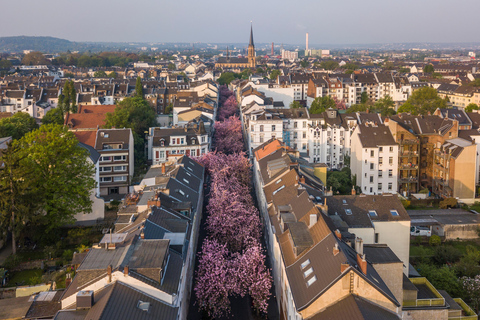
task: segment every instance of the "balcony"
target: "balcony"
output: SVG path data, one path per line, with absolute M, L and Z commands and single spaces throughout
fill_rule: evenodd
M 417 164 L 413 164 L 409 163 L 410 164 L 400 164 L 399 167 L 400 170 L 418 170 L 418 166 Z
M 403 307 L 409 308 L 422 307 L 429 307 L 433 306 L 442 307 L 445 305 L 445 299 L 429 281 L 425 278 L 409 278 L 410 282 L 418 289 L 417 299 L 413 300 L 403 300 Z
M 418 157 L 419 155 L 417 151 L 403 151 L 400 153 L 400 157 Z
M 419 141 L 418 140 L 404 139 L 399 142 L 401 146 L 402 145 L 418 145 L 419 143 Z
M 418 177 L 413 177 L 414 176 L 410 177 L 401 177 L 398 179 L 399 183 L 417 183 L 418 181 Z
M 458 320 L 474 320 L 478 319 L 477 316 L 473 310 L 460 298 L 453 298 L 454 302 L 462 309 L 460 310 L 449 310 L 448 315 L 448 319 L 451 320 L 457 319 Z

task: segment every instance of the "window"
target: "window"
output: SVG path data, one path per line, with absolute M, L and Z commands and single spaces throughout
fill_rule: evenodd
M 349 208 L 345 209 L 344 209 L 346 214 L 348 215 L 352 215 L 352 213 L 351 209 L 347 209 Z
M 379 147 L 379 152 L 383 152 L 383 147 Z
M 303 143 L 302 145 L 302 149 L 305 150 L 306 150 L 306 143 Z
M 112 161 L 111 160 L 111 156 L 103 156 L 100 158 L 100 162 Z
M 392 183 L 388 183 L 388 190 L 392 190 Z
M 305 128 L 306 128 L 307 122 L 305 121 L 303 121 L 303 123 L 302 127 Z
M 373 183 L 374 182 L 374 178 L 373 175 L 370 175 L 370 183 Z
M 160 157 L 158 158 L 162 158 L 160 159 L 165 158 L 165 151 L 160 151 Z
M 390 210 L 391 215 L 394 216 L 399 216 L 398 211 L 396 210 Z
M 393 157 L 389 157 L 389 165 L 393 165 Z
M 114 166 L 114 171 L 126 171 L 126 168 L 128 167 L 124 166 Z
M 204 143 L 206 138 L 203 136 L 202 135 L 201 142 Z
M 383 157 L 379 157 L 379 165 L 382 165 L 383 163 Z
M 391 177 L 393 176 L 393 170 L 391 169 L 389 169 L 389 172 L 388 176 Z
M 374 170 L 374 163 L 370 163 L 370 170 Z
M 297 128 L 297 122 L 294 122 L 294 128 Z
M 264 130 L 264 126 L 262 125 L 260 125 L 260 132 L 263 132 Z
M 313 268 L 311 267 L 305 271 L 304 272 L 304 278 L 306 278 L 311 274 L 313 273 Z
M 378 190 L 381 191 L 382 189 L 382 183 L 379 183 L 378 186 Z
M 310 264 L 310 260 L 308 259 L 301 264 L 301 269 L 303 269 Z
M 273 131 L 277 130 L 276 129 L 275 125 L 272 125 L 271 130 Z
M 382 177 L 383 173 L 383 171 L 381 170 L 378 171 L 378 176 L 381 177 Z
M 369 216 L 372 217 L 376 217 L 377 215 L 376 211 L 374 210 L 369 210 Z
M 251 132 L 254 132 L 254 125 L 251 125 Z
M 181 138 L 181 142 L 179 143 L 184 144 L 184 138 Z
M 374 157 L 374 150 L 371 150 L 370 153 L 370 157 Z
M 259 137 L 259 142 L 262 143 L 264 142 L 264 137 L 262 136 Z
M 112 167 L 99 167 L 99 172 L 110 172 L 112 171 Z
M 112 160 L 117 161 L 126 161 L 126 156 L 124 155 L 122 156 L 114 156 L 114 159 Z
M 306 132 L 304 131 L 302 136 L 305 140 L 306 136 Z
M 374 242 L 377 243 L 379 243 L 379 233 L 375 233 L 375 238 Z
M 317 279 L 315 275 L 313 277 L 307 281 L 307 287 L 311 286 Z
M 393 147 L 390 147 L 389 150 L 391 152 L 393 152 Z
M 125 176 L 117 176 L 115 177 L 114 177 L 113 181 L 115 182 L 119 182 L 126 181 L 127 179 L 127 177 Z
M 111 182 L 112 180 L 112 178 L 110 177 L 100 177 L 100 182 Z

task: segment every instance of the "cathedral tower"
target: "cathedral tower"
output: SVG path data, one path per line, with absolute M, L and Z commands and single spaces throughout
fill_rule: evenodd
M 249 43 L 248 48 L 248 67 L 253 68 L 257 67 L 256 66 L 256 63 L 255 50 L 253 38 L 253 27 L 251 24 L 251 30 Z

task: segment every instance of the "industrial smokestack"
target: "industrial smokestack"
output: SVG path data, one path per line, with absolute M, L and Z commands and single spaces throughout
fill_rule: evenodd
M 309 45 L 309 35 L 307 31 L 306 36 L 306 55 L 308 55 Z

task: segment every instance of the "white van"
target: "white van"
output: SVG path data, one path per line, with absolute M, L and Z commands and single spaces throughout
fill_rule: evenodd
M 411 235 L 414 236 L 425 236 L 429 237 L 431 236 L 431 232 L 430 228 L 425 227 L 421 227 L 413 226 L 411 228 Z

